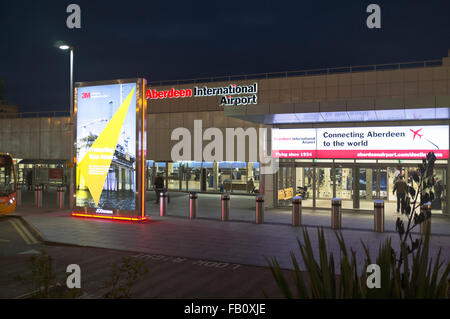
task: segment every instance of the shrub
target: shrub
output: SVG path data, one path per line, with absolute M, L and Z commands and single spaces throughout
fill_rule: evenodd
M 339 231 L 336 235 L 340 249 L 340 259 L 338 264 L 341 274 L 336 274 L 333 254 L 328 252 L 322 228 L 318 230 L 319 258 L 316 259 L 307 230 L 303 229 L 304 244 L 298 240 L 300 252 L 306 268 L 305 272 L 301 271 L 295 255 L 291 252 L 291 258 L 295 273 L 293 285 L 296 291 L 291 290 L 288 280 L 284 277 L 279 264 L 275 258 L 267 261 L 277 284 L 285 298 L 315 299 L 319 298 L 338 299 L 350 298 L 354 299 L 367 298 L 448 298 L 449 285 L 448 280 L 450 269 L 450 262 L 443 268 L 440 259 L 440 249 L 435 261 L 429 259 L 429 232 L 418 242 L 416 251 L 411 253 L 411 263 L 406 252 L 402 253 L 403 263 L 399 266 L 396 261 L 398 256 L 392 248 L 390 237 L 380 246 L 376 259 L 376 264 L 380 266 L 381 272 L 380 288 L 367 288 L 367 274 L 365 270 L 372 262 L 367 248 L 362 242 L 365 253 L 364 270 L 359 274 L 356 254 L 351 248 L 349 252 L 342 235 Z

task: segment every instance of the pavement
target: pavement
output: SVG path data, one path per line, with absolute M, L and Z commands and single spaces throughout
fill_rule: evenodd
M 79 298 L 86 299 L 93 299 L 103 298 L 108 290 L 106 282 L 112 279 L 112 264 L 120 265 L 123 257 L 137 257 L 144 261 L 149 272 L 141 276 L 131 290 L 133 298 L 180 298 L 184 299 L 201 298 L 213 299 L 222 298 L 263 298 L 265 293 L 272 298 L 281 298 L 282 296 L 272 277 L 270 270 L 266 267 L 259 267 L 178 257 L 99 248 L 90 248 L 77 246 L 45 243 L 39 240 L 34 233 L 22 219 L 15 216 L 1 216 L 0 221 L 0 299 L 28 298 L 36 288 L 33 284 L 31 265 L 31 258 L 40 255 L 44 251 L 52 260 L 52 272 L 55 276 L 55 281 L 64 286 L 67 273 L 67 266 L 73 264 L 79 265 L 81 272 L 81 289 Z M 284 270 L 286 276 L 292 275 L 288 270 Z M 126 278 L 124 273 L 122 279 Z
M 339 248 L 336 238 L 336 231 L 330 228 L 330 211 L 303 209 L 302 218 L 304 227 L 294 227 L 290 225 L 291 217 L 291 210 L 275 209 L 265 210 L 265 224 L 254 224 L 254 196 L 232 196 L 230 206 L 230 221 L 220 221 L 220 195 L 199 194 L 197 219 L 189 220 L 188 215 L 188 195 L 183 193 L 172 193 L 168 209 L 168 216 L 160 218 L 158 208 L 150 192 L 147 201 L 147 213 L 150 217 L 150 222 L 144 223 L 125 222 L 72 217 L 69 210 L 57 210 L 53 208 L 45 208 L 19 207 L 14 214 L 21 217 L 40 237 L 43 241 L 88 247 L 98 247 L 123 251 L 171 256 L 246 265 L 267 267 L 266 257 L 271 258 L 275 256 L 283 269 L 293 269 L 289 252 L 294 252 L 300 262 L 300 267 L 304 269 L 299 253 L 297 239 L 302 240 L 302 230 L 306 229 L 310 233 L 313 246 L 317 247 L 317 229 L 322 226 L 329 249 L 339 258 Z M 348 247 L 355 250 L 359 266 L 363 264 L 365 255 L 360 241 L 365 242 L 373 258 L 379 246 L 387 237 L 391 237 L 394 248 L 398 246 L 398 235 L 394 232 L 397 215 L 387 212 L 385 224 L 386 233 L 377 233 L 373 231 L 373 215 L 365 213 L 344 213 L 342 219 L 343 228 L 340 230 Z M 441 248 L 443 261 L 450 261 L 450 219 L 446 217 L 433 217 L 430 250 L 433 255 Z

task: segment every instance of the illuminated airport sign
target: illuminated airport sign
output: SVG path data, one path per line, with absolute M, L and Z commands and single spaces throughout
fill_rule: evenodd
M 146 99 L 163 99 L 174 98 L 197 97 L 206 97 L 219 96 L 221 97 L 220 104 L 222 106 L 235 106 L 253 104 L 257 104 L 258 83 L 256 82 L 250 85 L 244 85 L 230 84 L 226 86 L 216 87 L 210 87 L 206 86 L 200 87 L 195 86 L 191 89 L 177 89 L 173 88 L 166 90 L 147 89 L 146 94 Z
M 423 126 L 370 127 L 322 128 L 300 129 L 280 129 L 272 131 L 272 156 L 278 158 L 341 158 L 364 159 L 420 159 L 425 158 L 428 152 L 434 152 L 438 159 L 449 159 L 449 126 L 443 125 L 425 125 Z
M 190 89 L 183 89 L 179 90 L 174 88 L 170 88 L 172 89 L 159 91 L 155 89 L 148 89 L 146 93 L 146 98 L 149 99 L 159 99 L 174 98 L 191 97 L 192 95 L 192 90 Z
M 76 207 L 83 208 L 93 214 L 129 216 L 143 215 L 143 204 L 139 193 L 143 194 L 143 165 L 145 153 L 144 137 L 145 133 L 145 117 L 141 115 L 143 111 L 143 81 L 136 80 L 132 82 L 80 86 L 76 88 L 76 102 L 75 106 L 76 124 L 76 181 L 75 185 Z

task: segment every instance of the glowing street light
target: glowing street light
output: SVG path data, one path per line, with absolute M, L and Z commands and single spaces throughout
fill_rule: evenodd
M 74 158 L 73 153 L 73 104 L 74 98 L 73 93 L 74 95 L 73 88 L 73 54 L 74 48 L 66 44 L 59 45 L 59 49 L 64 50 L 70 50 L 70 125 L 70 136 L 71 140 L 70 155 L 71 160 Z M 73 183 L 73 167 L 70 167 L 70 174 L 69 197 L 69 206 L 71 210 L 74 205 L 73 194 L 74 196 Z

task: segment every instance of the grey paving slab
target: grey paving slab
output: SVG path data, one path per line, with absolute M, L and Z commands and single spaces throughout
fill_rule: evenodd
M 27 207 L 19 208 L 15 214 L 20 215 L 48 241 L 156 254 L 213 260 L 232 263 L 267 266 L 265 257 L 276 257 L 282 267 L 292 269 L 289 252 L 293 251 L 300 261 L 297 238 L 302 238 L 302 227 L 290 227 L 291 213 L 287 209 L 272 209 L 265 212 L 265 223 L 258 225 L 254 223 L 254 198 L 247 196 L 234 196 L 229 217 L 239 221 L 220 222 L 220 195 L 200 194 L 198 216 L 203 218 L 188 220 L 188 195 L 179 193 L 171 196 L 169 207 L 169 217 L 159 217 L 158 206 L 149 202 L 147 212 L 151 219 L 149 223 L 129 223 L 71 217 L 68 210 L 57 211 L 48 208 L 38 209 Z M 371 214 L 344 213 L 342 221 L 343 227 L 341 231 L 348 247 L 356 251 L 358 262 L 362 264 L 364 257 L 361 240 L 368 246 L 373 257 L 379 246 L 387 237 L 391 237 L 395 248 L 398 243 L 398 235 L 394 232 L 397 215 L 393 214 L 386 216 L 385 228 L 389 231 L 385 233 L 372 232 L 373 218 Z M 328 246 L 339 259 L 339 249 L 334 230 L 330 229 L 330 214 L 325 210 L 303 209 L 303 222 L 311 237 L 313 245 L 317 245 L 317 227 L 323 227 Z M 432 231 L 436 233 L 431 239 L 431 249 L 434 254 L 442 246 L 443 259 L 450 260 L 450 219 L 443 217 L 432 217 Z

